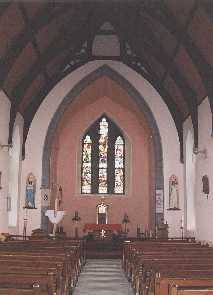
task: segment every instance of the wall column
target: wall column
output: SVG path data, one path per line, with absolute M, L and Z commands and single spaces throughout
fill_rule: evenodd
M 0 187 L 1 185 L 0 192 L 0 232 L 7 232 L 8 230 L 8 221 L 7 204 L 8 188 L 9 166 L 9 155 L 8 148 L 6 147 L 1 148 L 0 146 L 0 164 L 1 180 Z M 10 101 L 2 90 L 0 90 L 0 140 L 0 144 L 7 144 L 8 142 L 9 129 L 10 107 Z

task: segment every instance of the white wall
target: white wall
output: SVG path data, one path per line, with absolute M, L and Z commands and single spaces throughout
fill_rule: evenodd
M 187 236 L 194 236 L 196 232 L 197 228 L 196 227 L 196 212 L 195 195 L 196 169 L 196 165 L 197 157 L 194 153 L 193 151 L 194 147 L 194 132 L 192 122 L 190 116 L 184 123 L 184 159 L 185 173 L 184 177 L 185 181 L 185 204 L 184 227 L 184 231 Z
M 198 111 L 199 117 L 199 150 L 207 149 L 207 156 L 206 160 L 202 154 L 197 155 L 196 180 L 196 205 L 197 213 L 196 211 L 197 221 L 197 238 L 201 240 L 209 241 L 209 240 L 213 241 L 213 232 L 212 228 L 213 220 L 213 139 L 211 136 L 212 128 L 211 130 L 212 122 L 212 117 L 211 113 L 208 99 L 206 98 L 200 106 Z M 202 191 L 202 175 L 208 175 L 210 183 L 210 193 L 208 201 Z
M 190 196 L 186 194 L 186 204 L 189 203 L 189 207 L 186 211 L 188 216 L 187 217 L 188 221 L 185 222 L 186 230 L 190 230 L 194 222 L 195 236 L 197 240 L 208 242 L 213 242 L 213 233 L 212 229 L 213 219 L 213 192 L 212 194 L 213 188 L 213 139 L 211 135 L 212 129 L 212 116 L 209 104 L 208 98 L 206 98 L 201 104 L 198 108 L 199 137 L 199 145 L 198 150 L 201 151 L 205 149 L 207 150 L 207 158 L 203 153 L 193 154 L 191 155 L 195 166 L 195 183 L 193 189 L 193 178 L 191 181 L 191 194 L 194 190 L 194 196 Z M 210 188 L 210 192 L 208 200 L 202 191 L 202 177 L 207 174 L 209 178 Z M 193 134 L 193 129 L 192 124 L 190 119 L 187 119 L 184 125 L 184 141 L 186 147 L 187 141 L 187 134 Z M 195 207 L 194 217 L 193 215 L 193 207 Z M 189 175 L 185 176 L 186 181 Z
M 7 232 L 8 230 L 7 206 L 7 204 L 8 184 L 9 160 L 9 154 L 7 148 L 0 148 L 0 170 L 2 173 L 2 184 L 1 182 L 2 189 L 0 189 L 0 232 Z M 4 92 L 0 90 L 0 144 L 7 144 L 8 142 L 9 127 L 10 107 L 10 102 Z
M 183 210 L 179 211 L 167 211 L 168 206 L 169 178 L 173 173 L 179 178 L 180 194 L 180 206 L 182 210 L 184 206 L 183 197 L 183 166 L 180 162 L 179 144 L 177 132 L 172 118 L 165 104 L 158 93 L 156 91 L 145 79 L 122 63 L 113 61 L 94 61 L 96 62 L 91 62 L 81 67 L 69 75 L 56 85 L 43 102 L 34 118 L 30 128 L 26 143 L 26 157 L 22 166 L 22 175 L 21 204 L 24 204 L 25 190 L 25 184 L 27 175 L 31 172 L 37 177 L 36 206 L 39 210 L 33 210 L 29 217 L 28 229 L 28 233 L 30 233 L 32 229 L 40 227 L 40 206 L 41 208 L 40 192 L 42 169 L 42 157 L 43 147 L 48 126 L 53 116 L 59 105 L 68 92 L 84 77 L 104 64 L 108 64 L 111 68 L 115 70 L 125 78 L 139 91 L 146 101 L 149 106 L 152 110 L 160 131 L 163 149 L 165 188 L 165 218 L 169 224 L 169 232 L 171 236 L 180 236 L 180 232 L 178 224 L 183 214 Z M 22 223 L 23 218 L 21 216 L 20 223 L 20 228 L 24 227 Z
M 18 233 L 18 220 L 19 214 L 18 216 L 19 208 L 20 204 L 19 203 L 20 188 L 21 172 L 22 151 L 23 129 L 24 121 L 21 115 L 18 112 L 14 125 L 12 139 L 12 143 L 13 145 L 9 153 L 9 182 L 8 195 L 10 196 L 11 200 L 11 209 L 8 213 L 8 226 L 11 227 L 10 230 L 11 233 Z

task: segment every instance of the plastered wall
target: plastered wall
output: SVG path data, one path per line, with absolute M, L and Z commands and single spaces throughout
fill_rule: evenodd
M 74 235 L 74 225 L 71 221 L 76 209 L 81 217 L 79 229 L 81 234 L 85 223 L 96 223 L 96 207 L 101 201 L 101 195 L 80 195 L 80 185 L 81 139 L 86 129 L 104 113 L 120 127 L 123 132 L 126 142 L 126 191 L 124 196 L 105 196 L 105 201 L 109 206 L 109 223 L 121 223 L 125 213 L 127 213 L 131 222 L 128 226 L 130 236 L 136 236 L 136 230 L 139 225 L 144 229 L 152 228 L 152 224 L 151 219 L 155 216 L 150 216 L 151 212 L 150 205 L 154 189 L 151 184 L 152 180 L 150 176 L 151 172 L 151 168 L 150 164 L 152 155 L 150 153 L 152 140 L 150 131 L 144 119 L 133 100 L 129 97 L 127 93 L 107 77 L 102 77 L 82 92 L 70 106 L 64 115 L 57 132 L 56 141 L 54 145 L 52 161 L 53 163 L 53 176 L 52 183 L 61 185 L 63 189 L 63 208 L 67 212 L 62 224 L 64 229 L 68 235 Z
M 201 240 L 209 241 L 213 241 L 213 233 L 212 229 L 213 219 L 213 166 L 213 140 L 211 132 L 212 132 L 212 115 L 210 110 L 209 103 L 207 97 L 199 107 L 198 111 L 199 119 L 199 150 L 207 149 L 207 157 L 205 158 L 203 154 L 197 154 L 196 171 L 196 184 L 195 188 L 196 194 L 196 212 L 197 234 L 197 238 Z M 202 191 L 202 175 L 208 175 L 210 184 L 210 192 L 208 200 Z
M 42 157 L 43 147 L 47 130 L 52 117 L 63 99 L 70 90 L 84 77 L 104 64 L 107 64 L 121 75 L 133 85 L 143 97 L 151 109 L 158 125 L 162 142 L 163 152 L 163 161 L 165 196 L 165 202 L 164 206 L 165 218 L 169 225 L 169 232 L 170 236 L 180 236 L 180 232 L 178 224 L 183 214 L 184 201 L 183 194 L 183 174 L 184 169 L 182 164 L 180 163 L 179 144 L 177 133 L 173 120 L 165 104 L 158 93 L 148 82 L 135 72 L 120 62 L 104 61 L 91 62 L 81 67 L 69 75 L 56 85 L 43 102 L 35 116 L 31 125 L 26 143 L 26 157 L 22 164 L 22 173 L 21 204 L 24 204 L 26 175 L 31 172 L 36 176 L 37 180 L 36 205 L 37 209 L 29 213 L 28 233 L 31 233 L 31 230 L 40 226 L 41 220 L 40 208 L 41 204 L 40 193 L 42 166 Z M 171 174 L 175 174 L 179 178 L 180 196 L 180 206 L 182 210 L 174 212 L 167 211 L 168 206 L 169 178 Z M 20 217 L 20 228 L 23 228 L 23 217 Z M 21 208 L 21 214 L 24 214 Z
M 22 147 L 23 133 L 23 129 L 24 121 L 22 116 L 18 112 L 17 114 L 14 125 L 12 139 L 12 147 L 9 152 L 9 180 L 8 195 L 10 198 L 10 209 L 8 212 L 8 220 L 9 232 L 19 234 L 19 221 L 20 199 L 21 176 L 22 156 Z
M 0 170 L 2 173 L 1 181 L 0 198 L 0 232 L 7 232 L 8 230 L 7 204 L 8 185 L 9 169 L 9 164 L 8 166 L 9 158 L 9 154 L 7 148 L 0 148 Z M 3 144 L 7 144 L 8 140 L 9 126 L 10 104 L 10 103 L 3 91 L 0 91 L 0 143 Z

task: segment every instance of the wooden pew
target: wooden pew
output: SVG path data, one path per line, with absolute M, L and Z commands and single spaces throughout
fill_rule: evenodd
M 174 285 L 170 285 L 169 288 L 169 295 L 213 295 L 213 286 L 190 286 Z
M 15 284 L 13 286 L 5 287 L 0 287 L 0 295 L 47 295 L 47 292 L 43 291 L 36 287 L 32 286 L 27 287 L 23 288 L 21 288 Z
M 35 242 L 35 241 L 15 241 L 2 244 L 0 244 L 0 292 L 4 292 L 5 289 L 10 289 L 11 294 L 48 294 L 67 295 L 71 293 L 76 283 L 80 270 L 82 258 L 82 251 L 80 243 L 76 241 L 68 241 L 59 243 L 50 241 Z
M 193 286 L 197 284 L 201 286 L 211 286 L 213 282 L 213 248 L 205 247 L 195 243 L 178 243 L 174 242 L 152 243 L 140 243 L 136 242 L 128 244 L 124 246 L 123 267 L 128 277 L 131 281 L 136 294 L 168 295 L 168 292 L 170 284 L 182 283 L 186 286 Z

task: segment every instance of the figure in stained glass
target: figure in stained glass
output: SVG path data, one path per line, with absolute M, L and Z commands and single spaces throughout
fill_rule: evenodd
M 118 136 L 115 143 L 115 185 L 114 192 L 117 193 L 122 194 L 124 191 L 124 179 L 123 175 L 124 163 L 124 142 L 121 136 Z
M 107 193 L 107 161 L 108 141 L 108 123 L 105 117 L 101 119 L 99 133 L 100 134 L 99 145 L 99 193 Z
M 81 194 L 124 194 L 125 188 L 125 142 L 120 130 L 112 121 L 105 116 L 103 116 L 93 124 L 87 131 L 82 140 L 82 155 L 81 178 Z
M 105 169 L 99 169 L 99 193 L 107 193 L 107 170 Z
M 83 142 L 83 150 L 82 169 L 82 193 L 91 193 L 91 151 L 92 141 L 89 135 L 86 135 L 86 136 Z

